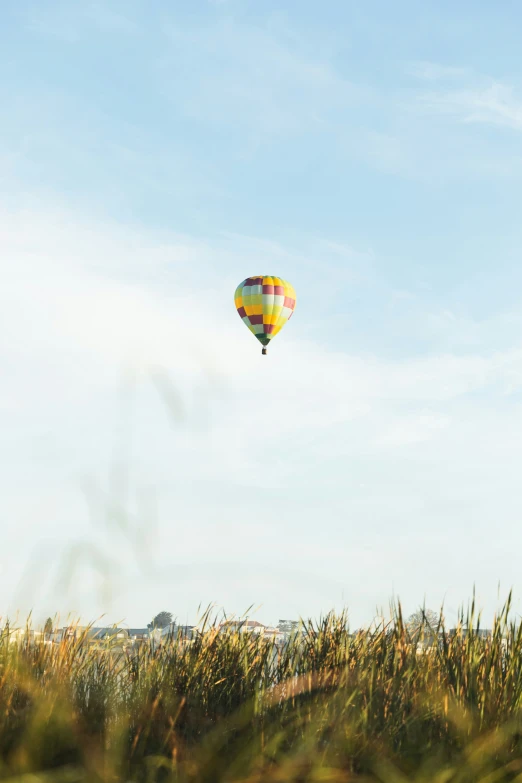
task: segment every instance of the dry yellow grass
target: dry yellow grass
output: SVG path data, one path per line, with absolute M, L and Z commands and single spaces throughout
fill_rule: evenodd
M 0 779 L 43 780 L 309 781 L 390 781 L 488 782 L 522 781 L 522 630 L 509 619 L 510 600 L 494 623 L 492 637 L 484 639 L 473 631 L 477 623 L 473 606 L 466 620 L 470 632 L 449 637 L 440 627 L 436 643 L 421 655 L 406 629 L 398 606 L 389 625 L 350 635 L 346 616 L 329 615 L 316 624 L 310 622 L 284 647 L 278 648 L 274 640 L 251 634 L 220 630 L 207 619 L 191 645 L 174 638 L 156 650 L 148 644 L 126 649 L 113 643 L 89 645 L 85 634 L 50 645 L 43 637 L 14 639 L 12 628 L 0 635 Z

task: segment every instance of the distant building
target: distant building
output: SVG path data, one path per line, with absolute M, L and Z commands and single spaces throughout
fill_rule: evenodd
M 22 628 L 6 629 L 4 627 L 3 631 L 9 635 L 9 642 L 21 644 L 22 643 L 28 644 L 32 646 L 38 643 L 44 642 L 44 635 L 42 631 L 38 631 L 25 627 L 20 627 Z
M 142 641 L 150 638 L 150 633 L 148 628 L 127 628 L 128 634 L 130 639 L 136 641 Z
M 129 634 L 128 629 L 113 627 L 91 627 L 87 632 L 86 636 L 90 640 L 107 641 L 111 641 L 116 639 L 120 640 L 129 639 Z
M 128 629 L 116 627 L 98 627 L 73 625 L 54 630 L 51 634 L 46 635 L 50 642 L 58 644 L 65 641 L 70 642 L 75 642 L 83 640 L 87 643 L 93 645 L 112 643 L 121 644 L 129 640 L 129 636 Z
M 288 637 L 276 627 L 265 627 L 263 633 L 264 637 L 274 641 L 278 645 L 284 644 Z
M 193 640 L 196 632 L 196 626 L 188 625 L 179 625 L 175 622 L 169 625 L 169 632 L 173 639 Z
M 240 620 L 236 620 L 226 621 L 219 626 L 219 630 L 222 632 L 228 631 L 233 633 L 236 632 L 248 632 L 260 634 L 265 632 L 266 626 L 257 621 L 244 619 Z
M 149 629 L 148 634 L 149 638 L 153 646 L 162 645 L 171 641 L 178 641 L 189 642 L 193 640 L 197 629 L 196 626 L 188 625 L 179 625 L 173 622 L 161 629 L 159 628 Z
M 59 643 L 66 639 L 72 641 L 77 640 L 87 633 L 89 627 L 85 626 L 73 625 L 71 626 L 66 626 L 54 630 L 49 636 L 51 640 L 56 643 Z
M 220 632 L 243 633 L 252 633 L 274 641 L 278 644 L 282 644 L 286 639 L 285 635 L 279 628 L 275 627 L 266 626 L 258 621 L 242 619 L 240 620 L 233 620 L 222 623 L 219 627 Z
M 472 635 L 478 638 L 484 639 L 488 639 L 492 637 L 492 631 L 489 629 L 471 629 Z M 453 628 L 449 630 L 449 636 L 452 637 L 460 635 L 465 638 L 469 635 L 469 630 L 465 628 Z

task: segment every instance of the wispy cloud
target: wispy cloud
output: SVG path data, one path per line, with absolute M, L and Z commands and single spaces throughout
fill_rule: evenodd
M 410 64 L 407 68 L 407 72 L 416 78 L 430 82 L 449 81 L 462 80 L 471 76 L 472 70 L 467 67 L 452 66 L 426 61 L 418 61 Z
M 172 54 L 162 59 L 162 71 L 166 80 L 164 89 L 177 101 L 182 100 L 186 112 L 192 116 L 202 118 L 216 126 L 229 127 L 249 132 L 254 142 L 260 142 L 268 137 L 307 134 L 323 130 L 332 120 L 332 113 L 346 110 L 359 102 L 365 93 L 362 88 L 346 80 L 326 61 L 315 57 L 307 50 L 270 30 L 229 19 L 209 26 L 189 28 L 170 24 L 166 29 L 173 48 Z M 180 84 L 175 85 L 170 75 L 191 68 L 198 69 L 194 57 L 195 51 L 210 64 L 210 68 L 201 79 L 192 80 L 190 91 L 183 95 Z
M 432 63 L 428 63 L 409 70 L 418 78 L 435 83 L 448 82 L 458 82 L 457 86 L 421 94 L 420 99 L 425 106 L 434 111 L 454 116 L 465 123 L 478 123 L 511 128 L 517 130 L 522 129 L 522 101 L 512 86 L 492 79 L 483 77 L 469 69 L 450 68 Z
M 406 71 L 415 81 L 397 93 L 397 103 L 406 122 L 399 122 L 390 108 L 390 129 L 378 134 L 369 133 L 365 141 L 367 155 L 373 155 L 376 165 L 384 171 L 431 182 L 452 180 L 465 181 L 471 179 L 492 180 L 500 177 L 519 178 L 522 170 L 522 159 L 515 144 L 510 144 L 505 131 L 520 131 L 522 127 L 522 94 L 517 86 L 481 73 L 470 67 L 449 65 L 430 62 L 408 64 Z
M 69 43 L 77 42 L 94 31 L 103 34 L 135 34 L 139 28 L 130 15 L 115 11 L 97 0 L 86 0 L 82 4 L 74 6 L 53 0 L 44 8 L 33 4 L 29 11 L 24 14 L 26 24 L 34 33 Z

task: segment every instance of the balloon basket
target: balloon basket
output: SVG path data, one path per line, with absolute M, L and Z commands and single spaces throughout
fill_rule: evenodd
M 262 355 L 267 355 L 267 349 L 265 346 L 262 350 Z

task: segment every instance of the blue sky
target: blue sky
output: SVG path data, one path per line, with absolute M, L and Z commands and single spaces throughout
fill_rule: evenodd
M 442 3 L 256 2 L 248 0 L 5 2 L 0 35 L 0 171 L 1 359 L 0 423 L 3 435 L 3 507 L 0 594 L 10 596 L 5 611 L 73 612 L 139 624 L 164 607 L 189 620 L 209 601 L 236 613 L 259 604 L 258 617 L 267 621 L 348 606 L 355 624 L 367 621 L 396 594 L 410 610 L 424 600 L 437 608 L 444 599 L 450 620 L 475 585 L 487 612 L 519 581 L 522 343 L 519 194 L 522 181 L 522 80 L 518 35 L 522 13 L 513 3 Z M 254 338 L 243 328 L 231 303 L 235 286 L 247 275 L 267 272 L 291 279 L 299 299 L 295 317 L 262 361 Z M 63 572 L 63 562 L 74 563 L 74 576 Z

